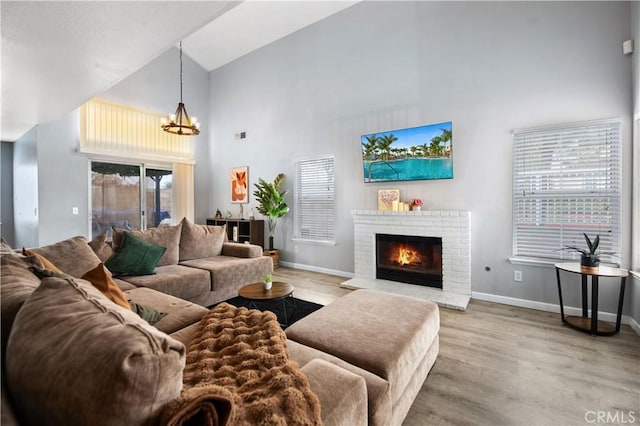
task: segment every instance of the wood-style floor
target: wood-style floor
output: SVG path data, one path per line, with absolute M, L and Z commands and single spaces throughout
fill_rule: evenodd
M 619 335 L 607 337 L 594 337 L 562 325 L 558 314 L 481 301 L 472 300 L 466 312 L 462 312 L 441 308 L 440 351 L 439 356 L 405 420 L 404 426 L 443 425 L 580 425 L 606 423 L 597 419 L 609 419 L 608 424 L 640 424 L 640 337 L 629 326 L 623 325 Z M 325 305 L 350 291 L 338 287 L 346 278 L 280 267 L 274 272 L 274 281 L 285 281 L 294 285 L 296 297 Z

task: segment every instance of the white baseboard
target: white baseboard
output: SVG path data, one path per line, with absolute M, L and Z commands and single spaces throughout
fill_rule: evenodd
M 291 268 L 321 273 L 349 278 L 354 278 L 354 273 L 325 268 L 314 266 L 289 262 L 279 261 L 279 264 L 286 267 Z
M 515 306 L 556 313 L 560 314 L 560 309 L 559 305 L 510 297 L 477 292 L 472 292 L 472 299 L 475 299 Z M 626 315 L 622 315 L 621 320 L 622 324 L 630 325 L 635 332 L 640 336 L 640 325 L 632 318 Z M 616 314 L 612 313 L 598 311 L 598 318 L 604 321 L 612 322 L 616 322 Z M 569 315 L 582 316 L 582 309 L 577 307 L 572 307 L 564 306 L 565 315 Z
M 632 318 L 630 318 L 629 326 L 636 332 L 636 334 L 640 335 L 640 324 L 637 322 Z M 623 317 L 623 323 L 624 321 L 624 315 Z

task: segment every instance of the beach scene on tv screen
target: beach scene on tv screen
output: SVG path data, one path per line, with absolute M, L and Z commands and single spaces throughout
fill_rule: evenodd
M 442 179 L 453 179 L 452 148 L 452 122 L 445 122 L 436 124 L 364 135 L 361 138 L 364 178 L 365 182 L 400 181 Z

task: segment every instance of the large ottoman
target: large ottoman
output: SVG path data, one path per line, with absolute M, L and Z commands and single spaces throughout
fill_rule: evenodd
M 352 292 L 288 327 L 286 333 L 290 341 L 289 348 L 292 357 L 302 366 L 315 357 L 323 358 L 364 377 L 367 385 L 369 408 L 369 425 L 400 425 L 406 415 L 438 355 L 439 345 L 438 335 L 440 323 L 438 305 L 432 302 L 404 296 L 363 289 Z

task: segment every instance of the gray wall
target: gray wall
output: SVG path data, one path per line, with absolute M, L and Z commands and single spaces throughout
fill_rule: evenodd
M 60 120 L 37 126 L 16 142 L 14 163 L 16 179 L 14 183 L 15 192 L 16 240 L 18 245 L 27 247 L 50 244 L 75 235 L 89 236 L 89 197 L 90 193 L 89 160 L 86 155 L 78 153 L 79 141 L 79 114 L 77 109 Z M 172 48 L 145 67 L 97 97 L 156 112 L 174 112 L 179 100 L 179 64 L 178 49 Z M 190 114 L 199 114 L 203 122 L 201 134 L 195 138 L 196 154 L 195 180 L 196 190 L 195 208 L 197 221 L 204 223 L 205 218 L 209 216 L 208 186 L 210 181 L 209 153 L 206 117 L 208 113 L 208 73 L 189 58 L 183 57 L 184 100 Z M 79 215 L 72 215 L 73 207 L 79 207 Z M 40 216 L 32 214 L 36 208 L 40 210 Z
M 399 187 L 403 199 L 421 197 L 427 209 L 472 211 L 472 289 L 476 292 L 557 304 L 557 290 L 553 268 L 514 266 L 507 261 L 512 251 L 511 206 L 512 129 L 614 117 L 623 119 L 625 211 L 623 229 L 629 229 L 631 158 L 630 120 L 632 99 L 630 58 L 622 55 L 621 44 L 630 35 L 629 3 L 526 2 L 363 2 L 210 73 L 212 167 L 215 171 L 211 191 L 212 208 L 238 210 L 229 203 L 228 170 L 232 166 L 249 165 L 251 188 L 259 176 L 270 180 L 279 172 L 285 172 L 291 190 L 294 160 L 324 154 L 335 154 L 337 191 L 337 245 L 332 247 L 292 242 L 293 214 L 283 219 L 275 239 L 284 261 L 345 272 L 353 272 L 353 231 L 351 209 L 376 209 L 377 189 Z M 440 122 L 453 121 L 454 180 L 380 184 L 363 184 L 360 154 L 360 135 L 369 133 Z M 603 286 L 602 309 L 614 312 L 617 286 Z M 630 238 L 624 235 L 623 263 L 629 262 Z M 579 306 L 578 291 L 566 297 L 569 305 Z M 513 282 L 513 269 L 523 270 L 523 283 Z M 247 141 L 234 140 L 235 132 L 247 131 Z
M 15 141 L 14 148 L 13 170 L 14 174 L 13 183 L 14 207 L 15 247 L 34 247 L 39 245 L 38 224 L 38 214 L 39 210 L 38 199 L 38 183 L 37 126 Z
M 44 245 L 53 243 L 76 235 L 89 236 L 89 172 L 88 162 L 85 156 L 78 153 L 79 139 L 79 114 L 77 110 L 63 118 L 53 122 L 39 125 L 37 134 L 38 146 L 37 154 L 38 160 L 38 196 L 40 212 L 39 217 L 39 244 Z M 79 208 L 79 214 L 75 215 L 71 212 L 74 206 Z
M 0 142 L 0 220 L 1 224 L 0 229 L 2 237 L 6 239 L 8 243 L 15 247 L 14 225 L 13 192 L 13 143 L 7 142 Z

